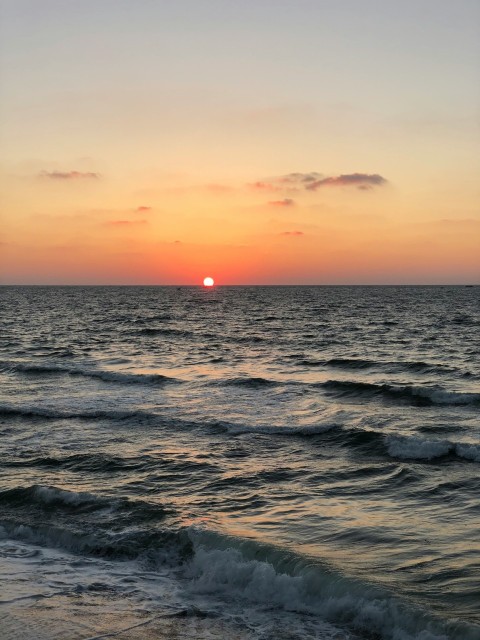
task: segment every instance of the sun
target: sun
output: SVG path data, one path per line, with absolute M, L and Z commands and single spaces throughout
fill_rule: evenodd
M 214 281 L 212 277 L 205 277 L 203 281 L 203 285 L 206 287 L 211 287 L 214 285 Z

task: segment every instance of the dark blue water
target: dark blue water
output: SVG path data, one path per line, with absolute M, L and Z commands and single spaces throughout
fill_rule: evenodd
M 2 607 L 43 619 L 39 598 L 62 606 L 64 638 L 90 638 L 98 628 L 114 628 L 115 615 L 131 615 L 147 624 L 166 614 L 199 619 L 193 637 L 259 638 L 371 638 L 397 640 L 480 639 L 480 289 L 476 287 L 222 287 L 211 290 L 191 287 L 2 287 L 1 295 L 0 354 L 1 381 L 0 574 L 10 591 Z M 81 604 L 88 604 L 88 614 L 81 629 L 77 622 Z

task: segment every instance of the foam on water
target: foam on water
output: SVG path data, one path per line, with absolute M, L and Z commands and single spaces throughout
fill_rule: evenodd
M 384 384 L 379 384 L 360 381 L 338 380 L 330 380 L 321 384 L 329 391 L 345 396 L 369 397 L 373 396 L 396 399 L 403 401 L 410 401 L 436 405 L 475 405 L 480 403 L 480 393 L 461 393 L 453 391 L 448 391 L 437 386 L 404 385 Z
M 289 613 L 289 625 L 299 631 L 299 638 L 303 637 L 302 628 L 312 615 L 319 616 L 315 637 L 336 637 L 343 631 L 343 637 L 370 637 L 374 634 L 387 640 L 476 640 L 478 630 L 471 626 L 457 622 L 445 623 L 419 610 L 410 608 L 390 594 L 370 585 L 346 578 L 327 568 L 276 548 L 258 544 L 254 541 L 233 539 L 211 531 L 192 528 L 177 533 L 177 543 L 189 537 L 192 544 L 191 554 L 185 558 L 174 545 L 165 546 L 168 541 L 157 538 L 157 546 L 137 551 L 137 556 L 131 556 L 128 572 L 136 586 L 135 592 L 150 590 L 158 572 L 160 593 L 156 593 L 156 599 L 164 597 L 166 588 L 175 595 L 173 607 L 178 611 L 194 606 L 198 611 L 210 607 L 212 612 L 227 619 L 233 617 L 247 625 L 255 610 L 258 614 L 265 610 Z M 79 554 L 96 552 L 91 539 L 83 540 L 52 530 L 49 537 L 40 531 L 35 534 L 31 528 L 19 526 L 15 529 L 0 528 L 0 556 L 22 558 L 37 558 L 39 551 L 32 545 L 45 544 L 54 548 Z M 103 562 L 97 567 L 88 563 L 93 571 L 103 571 L 102 582 L 106 580 L 105 589 L 118 589 L 112 576 L 124 571 L 121 566 L 114 570 L 109 559 L 109 567 Z M 20 546 L 1 546 L 1 540 L 20 539 Z M 64 583 L 67 593 L 78 591 L 78 583 Z M 74 556 L 61 561 L 74 565 Z M 147 569 L 149 577 L 145 583 L 143 576 Z
M 298 613 L 319 615 L 323 619 L 355 632 L 373 634 L 389 640 L 445 640 L 449 638 L 474 638 L 474 629 L 470 630 L 464 625 L 450 625 L 449 629 L 420 613 L 409 611 L 393 598 L 365 585 L 357 584 L 308 566 L 295 567 L 293 575 L 276 571 L 272 563 L 245 558 L 237 549 L 208 549 L 198 545 L 193 559 L 187 567 L 186 574 L 192 581 L 191 589 L 195 592 L 211 594 L 221 592 L 238 601 L 242 599 Z
M 412 436 L 391 436 L 386 438 L 386 440 L 389 456 L 406 459 L 430 460 L 452 454 L 458 457 L 476 462 L 480 462 L 480 445 L 465 443 L 457 443 L 446 440 L 430 440 Z

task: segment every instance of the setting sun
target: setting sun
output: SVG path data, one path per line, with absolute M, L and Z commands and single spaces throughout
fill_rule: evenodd
M 214 281 L 213 278 L 209 277 L 205 277 L 203 281 L 203 285 L 206 287 L 211 287 L 214 285 Z

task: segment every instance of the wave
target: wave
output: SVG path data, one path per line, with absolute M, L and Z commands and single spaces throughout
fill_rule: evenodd
M 244 335 L 233 335 L 229 336 L 228 340 L 241 344 L 262 343 L 271 343 L 272 340 L 263 336 L 259 335 L 250 335 L 252 336 Z
M 344 637 L 348 630 L 365 637 L 389 640 L 477 640 L 478 626 L 438 618 L 401 600 L 386 590 L 348 577 L 315 560 L 272 545 L 259 543 L 255 540 L 236 538 L 212 531 L 190 527 L 141 529 L 128 526 L 120 534 L 117 527 L 104 532 L 98 528 L 106 519 L 98 514 L 90 521 L 98 526 L 90 527 L 81 508 L 104 505 L 107 500 L 88 493 L 74 493 L 52 487 L 28 487 L 23 489 L 25 497 L 33 498 L 45 508 L 63 508 L 70 517 L 62 522 L 56 517 L 53 524 L 36 520 L 22 523 L 3 518 L 0 522 L 0 538 L 8 538 L 32 544 L 65 550 L 75 554 L 119 560 L 133 560 L 150 571 L 170 569 L 182 582 L 182 589 L 189 598 L 199 595 L 203 600 L 213 595 L 217 604 L 220 597 L 229 614 L 234 606 L 237 614 L 254 606 L 271 612 L 280 611 L 316 617 L 343 630 Z M 79 509 L 82 529 L 70 525 Z M 112 518 L 108 524 L 119 522 Z
M 360 359 L 346 358 L 333 358 L 325 361 L 326 366 L 335 367 L 347 368 L 360 369 L 370 368 L 377 365 L 382 364 L 371 360 Z
M 141 419 L 161 418 L 155 414 L 139 410 L 134 411 L 124 410 L 66 410 L 59 408 L 35 406 L 8 404 L 0 404 L 0 416 L 14 416 L 32 418 L 40 418 L 56 420 L 67 419 L 93 420 L 97 419 L 116 420 Z
M 226 430 L 233 435 L 239 435 L 245 433 L 257 433 L 273 435 L 290 436 L 313 436 L 325 433 L 337 427 L 339 423 L 331 422 L 327 422 L 322 424 L 291 426 L 257 425 L 225 425 Z
M 146 317 L 142 316 L 135 318 L 126 319 L 131 323 L 134 324 L 139 324 L 143 325 L 154 322 L 168 322 L 172 321 L 176 319 L 172 314 L 158 314 L 156 315 L 151 315 Z
M 117 533 L 96 531 L 93 525 L 90 531 L 79 531 L 65 523 L 62 527 L 61 523 L 50 524 L 46 523 L 25 524 L 1 517 L 0 522 L 0 539 L 6 538 L 44 547 L 63 550 L 75 554 L 118 560 L 142 560 L 145 564 L 149 563 L 156 567 L 160 565 L 172 565 L 177 566 L 191 551 L 191 545 L 184 535 L 179 535 L 169 530 L 157 529 L 153 531 L 134 529 L 127 533 Z
M 104 506 L 104 501 L 99 497 L 87 492 L 74 492 L 49 486 L 37 485 L 23 487 L 17 487 L 0 491 L 0 502 L 3 506 L 10 504 L 24 505 L 25 503 L 51 505 L 59 504 L 65 507 L 92 506 L 99 508 Z
M 281 385 L 285 383 L 264 378 L 262 377 L 247 376 L 243 377 L 239 377 L 231 378 L 224 380 L 220 381 L 221 386 L 234 386 L 239 387 L 254 388 L 271 387 Z
M 165 514 L 165 507 L 158 505 L 151 505 L 140 500 L 134 501 L 127 498 L 112 498 L 88 492 L 78 492 L 47 485 L 30 485 L 32 486 L 8 488 L 0 491 L 0 503 L 5 511 L 6 506 L 39 507 L 43 508 L 50 507 L 73 508 L 77 510 L 80 506 L 90 510 L 107 509 L 126 510 L 130 511 L 139 509 L 143 511 L 152 509 L 157 513 Z
M 194 333 L 188 330 L 185 330 L 168 327 L 162 327 L 158 328 L 154 327 L 145 327 L 135 332 L 139 335 L 150 336 L 162 336 L 189 337 L 195 335 Z
M 130 471 L 142 469 L 149 463 L 149 456 L 144 456 L 140 459 L 132 458 L 125 458 L 104 454 L 74 454 L 60 457 L 49 456 L 29 458 L 15 458 L 7 460 L 3 462 L 3 467 L 28 468 L 33 468 L 38 467 L 42 468 L 63 469 L 67 469 L 71 471 L 78 471 L 101 472 L 110 473 L 118 471 Z
M 52 456 L 20 458 L 11 458 L 3 461 L 2 467 L 27 468 L 69 469 L 69 471 L 99 473 L 107 473 L 141 471 L 148 469 L 162 470 L 166 469 L 179 473 L 186 473 L 198 470 L 206 472 L 216 468 L 214 464 L 204 461 L 166 459 L 162 457 L 144 454 L 138 457 L 127 457 L 98 453 L 79 453 L 77 454 L 56 457 Z
M 381 365 L 382 363 L 371 360 L 355 358 L 340 358 L 320 359 L 307 357 L 303 354 L 298 356 L 293 355 L 291 356 L 287 356 L 288 359 L 297 359 L 299 365 L 309 367 L 334 367 L 350 369 L 366 369 Z
M 398 361 L 394 360 L 386 361 L 358 358 L 338 357 L 326 359 L 320 359 L 307 357 L 303 354 L 295 354 L 285 357 L 289 359 L 296 359 L 298 364 L 302 366 L 316 368 L 336 368 L 348 370 L 360 370 L 373 369 L 403 371 L 419 373 L 436 373 L 440 374 L 455 373 L 459 371 L 457 368 L 437 363 L 431 363 L 423 361 Z M 467 372 L 463 372 L 463 375 L 472 375 Z
M 3 536 L 47 547 L 64 549 L 76 553 L 117 558 L 135 558 L 152 548 L 156 549 L 159 543 L 172 540 L 173 533 L 167 529 L 164 533 L 158 527 L 173 510 L 161 504 L 147 502 L 143 500 L 132 500 L 125 497 L 113 498 L 85 492 L 76 492 L 52 486 L 34 485 L 6 489 L 0 492 L 1 517 L 0 530 Z
M 31 375 L 63 375 L 78 376 L 102 380 L 102 381 L 126 384 L 161 384 L 171 382 L 179 382 L 178 379 L 161 374 L 126 373 L 125 372 L 100 370 L 74 367 L 66 367 L 54 365 L 38 365 L 29 363 L 15 362 L 4 362 L 0 362 L 0 369 L 4 372 L 8 373 L 13 372 L 18 372 Z
M 478 317 L 462 313 L 456 313 L 449 319 L 452 324 L 464 325 L 469 326 L 479 326 L 480 324 Z
M 355 448 L 369 456 L 372 455 L 387 456 L 391 458 L 407 460 L 429 461 L 443 458 L 450 460 L 480 462 L 480 445 L 469 443 L 457 442 L 446 439 L 428 439 L 415 435 L 400 435 L 386 434 L 373 430 L 341 427 L 326 434 L 332 436 L 333 440 L 342 446 L 346 446 Z
M 348 425 L 350 414 L 342 410 L 327 412 L 314 424 L 301 425 L 240 424 L 221 421 L 205 421 L 199 422 L 183 420 L 145 411 L 80 411 L 66 411 L 44 407 L 22 407 L 11 405 L 0 405 L 0 415 L 57 420 L 66 419 L 93 420 L 133 421 L 137 424 L 146 424 L 158 427 L 162 426 L 181 428 L 222 430 L 234 436 L 250 433 L 268 435 L 275 437 L 298 437 L 302 438 L 323 437 L 326 441 L 337 445 L 356 449 L 368 456 L 377 455 L 395 458 L 428 461 L 440 458 L 464 460 L 476 463 L 480 462 L 480 445 L 473 443 L 457 442 L 445 439 L 429 439 L 414 435 L 395 435 Z M 157 465 L 170 464 L 165 461 L 149 461 L 148 457 L 137 459 L 124 459 L 111 456 L 84 454 L 76 454 L 62 458 L 38 458 L 22 460 L 5 460 L 2 466 L 27 466 L 64 467 L 72 470 L 107 471 L 133 470 L 143 468 L 151 463 Z M 186 471 L 183 467 L 177 471 Z
M 440 620 L 419 609 L 408 606 L 384 590 L 346 577 L 308 559 L 275 547 L 260 544 L 252 540 L 231 539 L 212 532 L 189 530 L 193 545 L 193 558 L 185 565 L 185 574 L 191 581 L 190 590 L 203 594 L 222 594 L 235 601 L 248 601 L 288 611 L 320 616 L 322 619 L 366 636 L 391 640 L 473 640 L 478 637 L 478 627 L 453 621 Z
M 338 411 L 326 416 L 323 421 L 308 425 L 258 425 L 217 423 L 232 436 L 249 433 L 276 436 L 297 437 L 319 437 L 324 436 L 327 442 L 342 446 L 356 449 L 368 456 L 374 455 L 385 456 L 392 458 L 428 461 L 440 458 L 453 459 L 474 462 L 480 462 L 480 445 L 471 443 L 457 442 L 444 439 L 428 439 L 412 435 L 393 435 L 370 429 L 347 426 L 348 414 L 343 411 Z
M 472 443 L 456 442 L 444 439 L 428 439 L 413 435 L 393 435 L 369 429 L 352 428 L 345 425 L 345 412 L 340 411 L 328 417 L 322 422 L 310 425 L 300 425 L 296 426 L 286 425 L 247 425 L 219 423 L 230 435 L 240 435 L 246 433 L 256 433 L 275 436 L 302 437 L 324 436 L 330 442 L 343 446 L 357 449 L 369 456 L 374 455 L 386 456 L 391 458 L 427 461 L 439 458 L 455 459 L 480 463 L 480 445 Z
M 330 380 L 317 385 L 340 397 L 356 397 L 360 398 L 377 397 L 388 399 L 394 399 L 419 405 L 472 405 L 480 403 L 480 393 L 462 393 L 449 391 L 437 386 L 402 385 L 384 384 L 378 384 L 358 381 L 338 380 Z
M 197 429 L 207 429 L 218 430 L 219 425 L 224 429 L 224 424 L 217 421 L 196 421 L 169 415 L 141 409 L 127 410 L 108 409 L 104 410 L 96 409 L 89 410 L 80 408 L 71 410 L 67 409 L 37 405 L 20 405 L 4 403 L 0 405 L 0 416 L 7 416 L 32 419 L 57 420 L 79 420 L 92 421 L 101 420 L 125 423 L 136 428 L 146 426 L 150 428 L 171 428 L 192 430 Z
M 431 460 L 443 457 L 448 455 L 474 462 L 480 462 L 480 445 L 465 443 L 457 443 L 447 440 L 431 440 L 425 439 L 415 436 L 388 436 L 386 439 L 387 452 L 391 457 L 403 459 L 424 460 Z

